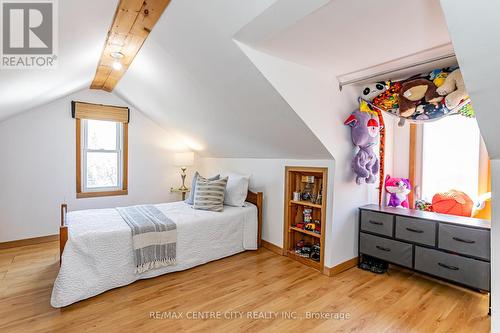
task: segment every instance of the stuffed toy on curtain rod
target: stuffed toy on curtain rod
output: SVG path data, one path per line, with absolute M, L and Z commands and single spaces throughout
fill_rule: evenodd
M 359 101 L 359 109 L 354 111 L 343 123 L 351 127 L 351 137 L 354 144 L 358 149 L 353 159 L 351 166 L 355 174 L 357 184 L 368 183 L 375 183 L 378 174 L 380 171 L 379 184 L 379 205 L 382 201 L 384 184 L 385 128 L 382 112 L 400 119 L 399 123 L 400 127 L 407 121 L 414 123 L 421 123 L 435 121 L 450 115 L 461 115 L 467 117 L 474 117 L 475 113 L 471 106 L 460 69 L 456 66 L 440 69 L 436 69 L 428 73 L 411 77 L 407 79 L 396 81 L 377 82 L 364 86 Z M 373 147 L 380 142 L 378 155 L 373 151 Z
M 470 103 L 470 99 L 466 90 L 462 75 L 460 69 L 456 67 L 449 67 L 442 69 L 436 69 L 428 73 L 411 77 L 407 79 L 398 81 L 390 81 L 373 83 L 363 87 L 361 96 L 371 107 L 383 111 L 392 116 L 398 117 L 402 126 L 406 120 L 413 123 L 421 123 L 438 120 L 446 116 L 455 115 L 460 115 L 468 117 L 474 117 L 475 115 Z

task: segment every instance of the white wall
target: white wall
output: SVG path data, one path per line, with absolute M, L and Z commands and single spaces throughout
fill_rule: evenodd
M 500 119 L 500 114 L 498 110 L 498 90 L 497 86 L 500 75 L 500 62 L 497 55 L 500 51 L 498 40 L 500 33 L 500 26 L 498 22 L 498 13 L 500 9 L 500 2 L 494 1 L 441 0 L 441 3 L 466 86 L 467 90 L 471 97 L 482 136 L 485 142 L 491 160 L 492 186 L 492 210 L 491 249 L 491 262 L 492 272 L 491 276 L 492 318 L 492 332 L 500 332 L 500 258 L 498 254 L 500 249 L 500 229 L 498 225 L 500 216 L 500 201 L 498 197 L 500 190 L 500 151 L 498 126 Z M 468 24 L 464 24 L 464 12 L 466 14 Z
M 394 155 L 393 164 L 393 172 L 392 176 L 397 177 L 409 178 L 409 152 L 410 130 L 410 125 L 407 121 L 403 127 L 398 126 L 397 121 L 394 125 L 393 136 L 393 157 Z
M 202 147 L 198 154 L 205 157 L 280 158 L 319 159 L 331 157 L 323 145 L 274 89 L 268 83 L 234 43 L 232 37 L 243 27 L 273 4 L 275 0 L 249 1 L 245 0 L 190 1 L 172 1 L 156 25 L 139 53 L 123 78 L 116 87 L 115 92 L 138 107 L 153 120 L 168 130 L 177 131 L 190 138 L 195 147 Z M 286 137 L 289 132 L 298 135 Z
M 0 123 L 0 242 L 49 235 L 58 233 L 60 204 L 66 201 L 70 210 L 92 208 L 111 207 L 141 203 L 152 203 L 179 200 L 179 196 L 169 193 L 170 186 L 180 185 L 179 170 L 171 165 L 172 149 L 181 147 L 167 132 L 155 124 L 134 108 L 131 108 L 131 118 L 129 126 L 129 194 L 125 196 L 80 199 L 76 199 L 75 171 L 75 120 L 71 118 L 70 101 L 75 100 L 114 105 L 127 106 L 123 101 L 114 95 L 98 91 L 84 90 L 21 114 Z
M 1 71 L 0 80 L 0 121 L 16 114 L 47 103 L 90 86 L 95 73 L 98 60 L 101 55 L 111 21 L 110 19 L 115 13 L 118 1 L 87 0 L 85 1 L 57 1 L 57 20 L 58 24 L 57 51 L 58 62 L 57 67 L 49 70 L 27 70 L 17 69 Z M 98 12 L 94 9 L 98 7 Z
M 329 173 L 334 171 L 334 160 L 301 160 L 279 159 L 250 159 L 228 158 L 202 158 L 200 161 L 200 172 L 206 176 L 211 176 L 219 173 L 223 173 L 233 172 L 250 175 L 250 189 L 253 191 L 262 191 L 264 195 L 263 230 L 262 238 L 280 247 L 283 247 L 284 206 L 284 188 L 285 166 L 304 166 L 327 167 Z M 333 199 L 332 199 L 334 183 L 333 178 L 329 176 L 327 196 L 328 203 L 326 215 L 327 226 L 326 235 L 327 243 L 325 263 L 328 267 L 331 260 L 332 247 L 329 239 L 331 237 L 332 205 Z
M 242 49 L 263 74 L 310 128 L 334 157 L 336 167 L 330 174 L 334 184 L 333 203 L 331 209 L 333 213 L 331 224 L 331 237 L 327 237 L 329 251 L 327 255 L 327 266 L 333 266 L 357 256 L 357 224 L 358 208 L 366 204 L 377 202 L 377 185 L 373 184 L 356 185 L 351 167 L 351 163 L 355 150 L 351 140 L 349 127 L 342 124 L 352 111 L 359 107 L 357 101 L 360 91 L 352 87 L 346 87 L 340 93 L 336 79 L 311 69 L 264 53 L 238 42 Z M 386 146 L 386 151 L 393 151 L 390 138 Z M 388 172 L 392 172 L 392 165 L 389 161 Z M 388 131 L 392 131 L 392 126 L 388 126 Z M 392 138 L 392 132 L 387 136 Z
M 378 65 L 417 53 L 440 45 L 447 44 L 450 40 L 439 2 L 434 0 L 403 1 L 397 0 L 360 1 L 344 0 L 333 0 L 289 27 L 270 33 L 266 36 L 259 35 L 260 39 L 243 40 L 271 54 L 321 71 L 340 75 Z M 379 38 L 372 38 L 375 25 L 382 25 L 387 22 L 397 29 L 391 29 L 391 37 L 398 43 L 386 43 L 381 47 Z M 277 21 L 282 21 L 278 18 L 283 14 L 301 8 L 295 3 L 307 3 L 311 1 L 301 1 L 281 0 L 285 9 L 277 8 L 274 12 L 270 10 L 264 14 L 268 17 L 274 13 Z M 249 24 L 258 26 L 268 23 L 256 20 Z M 419 60 L 411 59 L 409 63 Z

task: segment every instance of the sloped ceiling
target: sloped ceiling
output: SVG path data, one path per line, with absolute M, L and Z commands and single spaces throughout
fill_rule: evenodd
M 5 119 L 15 114 L 46 103 L 89 86 L 95 72 L 98 60 L 101 54 L 107 32 L 117 5 L 117 0 L 63 0 L 58 2 L 59 20 L 59 65 L 57 69 L 49 70 L 0 70 L 0 121 Z
M 500 159 L 500 148 L 498 136 L 498 130 L 500 122 L 500 115 L 498 103 L 498 86 L 500 75 L 500 61 L 498 57 L 500 50 L 499 38 L 500 34 L 500 25 L 498 19 L 498 13 L 500 13 L 500 3 L 495 1 L 441 0 L 450 32 L 467 89 L 475 111 L 480 129 L 491 159 Z M 468 23 L 464 25 L 464 18 Z
M 271 85 L 237 44 L 244 43 L 280 58 L 310 67 L 330 77 L 363 68 L 450 42 L 439 3 L 433 0 L 409 1 L 387 0 L 374 1 L 326 0 L 206 0 L 173 0 L 170 4 L 114 93 L 135 106 L 166 129 L 182 136 L 189 145 L 203 156 L 226 157 L 287 158 L 331 158 L 331 154 L 283 98 Z M 12 115 L 89 86 L 116 6 L 117 0 L 99 1 L 60 0 L 60 67 L 52 71 L 0 71 L 0 121 Z M 332 90 L 337 87 L 332 79 Z
M 407 1 L 395 0 L 362 1 L 342 0 L 333 0 L 299 22 L 265 39 L 249 42 L 252 46 L 272 55 L 312 68 L 327 74 L 339 75 L 377 65 L 442 45 L 450 43 L 450 39 L 442 10 L 438 1 L 432 0 Z
M 203 156 L 228 157 L 283 158 L 332 158 L 323 145 L 241 51 L 233 40 L 233 35 L 271 6 L 277 0 L 212 0 L 208 1 L 188 0 L 173 0 L 163 15 L 127 73 L 113 92 L 136 107 L 173 134 L 181 135 L 189 146 Z M 60 68 L 51 71 L 43 70 L 13 70 L 0 72 L 0 121 L 18 113 L 48 102 L 78 90 L 88 87 L 93 77 L 103 44 L 117 4 L 117 0 L 105 1 L 92 1 L 67 0 L 59 2 L 60 24 Z
M 272 5 L 276 0 L 213 0 L 207 1 L 185 0 L 173 0 L 155 27 L 125 76 L 118 84 L 115 90 L 121 97 L 136 106 L 161 125 L 185 137 L 202 156 L 225 157 L 294 158 L 332 158 L 327 150 L 287 103 L 273 88 L 233 41 L 233 37 L 237 32 Z

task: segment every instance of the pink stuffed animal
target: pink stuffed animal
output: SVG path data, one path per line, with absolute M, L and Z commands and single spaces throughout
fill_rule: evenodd
M 393 178 L 387 175 L 385 182 L 385 187 L 386 191 L 390 194 L 390 199 L 388 203 L 388 206 L 396 207 L 409 208 L 409 204 L 407 196 L 411 191 L 411 185 L 409 179 L 401 178 Z

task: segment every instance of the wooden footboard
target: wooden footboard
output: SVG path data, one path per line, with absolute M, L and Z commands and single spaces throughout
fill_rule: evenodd
M 254 192 L 248 191 L 246 201 L 250 202 L 257 206 L 258 212 L 258 232 L 257 239 L 258 247 L 261 247 L 262 234 L 262 230 L 263 198 L 263 192 Z M 59 234 L 60 244 L 60 262 L 61 262 L 63 250 L 68 239 L 68 228 L 66 224 L 67 204 L 61 204 L 61 221 Z
M 62 255 L 65 245 L 68 239 L 68 229 L 66 224 L 67 204 L 61 204 L 61 221 L 59 234 L 60 246 L 60 262 L 61 264 Z

